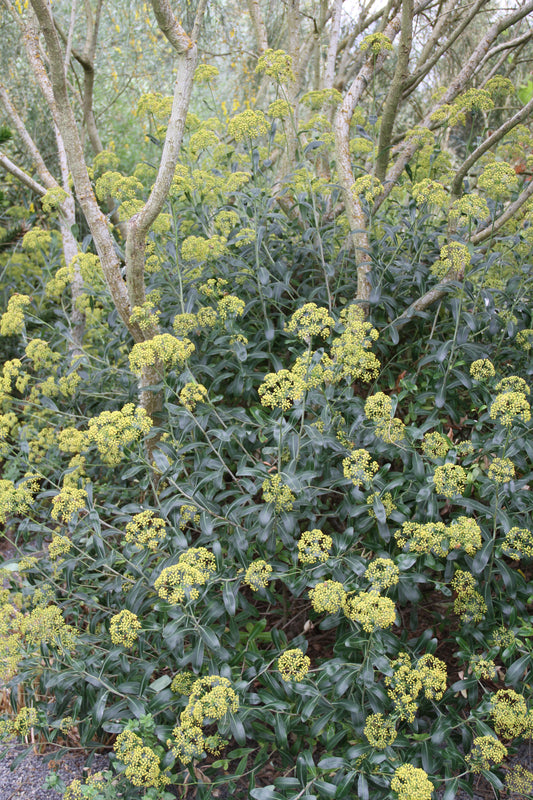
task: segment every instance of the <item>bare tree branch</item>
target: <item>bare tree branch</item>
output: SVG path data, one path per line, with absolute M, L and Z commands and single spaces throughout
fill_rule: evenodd
M 31 190 L 40 196 L 46 194 L 47 189 L 36 181 L 4 154 L 0 150 L 0 166 L 10 173 Z
M 0 101 L 4 108 L 7 115 L 13 124 L 28 154 L 32 160 L 39 176 L 46 188 L 51 188 L 58 185 L 57 181 L 49 171 L 39 150 L 29 133 L 19 114 L 11 102 L 8 94 L 4 86 L 0 83 Z
M 438 105 L 432 108 L 421 122 L 418 127 L 430 129 L 432 124 L 432 116 L 434 112 L 443 106 L 452 102 L 467 85 L 479 64 L 495 39 L 505 30 L 511 27 L 522 19 L 533 10 L 533 0 L 529 0 L 526 4 L 494 23 L 489 30 L 481 39 L 470 57 L 439 101 Z M 386 176 L 383 193 L 378 197 L 374 205 L 374 213 L 378 209 L 390 193 L 404 169 L 416 151 L 419 145 L 418 138 L 414 137 L 405 142 L 400 149 L 395 163 L 391 168 Z
M 470 241 L 474 244 L 478 244 L 489 238 L 503 227 L 517 212 L 527 201 L 533 194 L 533 180 L 530 180 L 525 188 L 514 202 L 509 204 L 502 214 L 491 224 L 482 230 L 475 233 L 470 237 Z
M 473 165 L 478 161 L 481 156 L 496 144 L 511 130 L 526 119 L 533 113 L 533 97 L 521 110 L 503 124 L 477 148 L 471 154 L 463 163 L 453 177 L 451 188 L 452 199 L 458 198 L 461 193 L 463 180 Z
M 408 71 L 408 67 L 412 44 L 413 12 L 413 0 L 402 0 L 401 32 L 396 66 L 383 109 L 379 137 L 375 173 L 378 180 L 382 181 L 385 177 L 389 160 L 392 132 L 401 98 L 402 90 Z
M 52 101 L 55 108 L 57 125 L 63 139 L 77 196 L 93 237 L 97 251 L 101 261 L 103 272 L 117 310 L 127 328 L 137 341 L 143 338 L 138 326 L 130 324 L 131 311 L 126 287 L 121 274 L 121 265 L 115 250 L 115 245 L 105 217 L 99 207 L 94 194 L 88 172 L 74 114 L 70 103 L 63 65 L 63 53 L 49 3 L 45 0 L 30 0 L 46 44 L 50 65 L 50 79 L 47 75 L 43 64 L 38 59 L 35 68 L 40 73 L 42 86 L 51 85 L 53 94 Z M 28 32 L 29 43 L 35 53 L 37 43 L 35 39 L 36 33 Z
M 247 0 L 247 3 L 257 43 L 259 54 L 262 55 L 268 48 L 268 39 L 266 27 L 262 13 L 259 4 L 259 0 Z
M 324 89 L 332 89 L 335 76 L 335 68 L 340 31 L 340 26 L 342 10 L 343 0 L 334 0 L 331 21 L 330 31 L 323 84 Z

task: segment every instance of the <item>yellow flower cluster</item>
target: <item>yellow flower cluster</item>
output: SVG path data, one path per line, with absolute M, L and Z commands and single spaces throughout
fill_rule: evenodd
M 110 170 L 117 170 L 119 163 L 119 158 L 112 150 L 106 149 L 97 154 L 94 158 L 92 167 L 95 175 L 97 175 Z
M 48 548 L 49 558 L 53 561 L 55 561 L 62 556 L 70 552 L 72 548 L 72 542 L 68 537 L 60 535 L 54 534 Z
M 370 204 L 385 190 L 382 184 L 374 175 L 363 175 L 356 179 L 355 183 L 351 186 L 351 192 L 354 197 L 360 196 L 364 196 L 368 203 Z
M 282 510 L 291 511 L 293 507 L 295 496 L 287 485 L 283 483 L 279 474 L 275 474 L 271 478 L 267 478 L 262 484 L 263 498 L 264 502 L 270 502 L 274 503 L 275 513 L 281 513 Z
M 351 452 L 349 456 L 343 460 L 343 472 L 345 478 L 351 480 L 355 487 L 360 487 L 371 482 L 379 467 L 378 463 L 372 460 L 370 453 L 364 449 L 359 449 Z
M 128 403 L 121 410 L 101 412 L 98 416 L 89 420 L 87 435 L 88 441 L 95 444 L 104 462 L 110 466 L 119 464 L 123 456 L 123 449 L 139 441 L 141 437 L 149 432 L 152 426 L 152 421 L 143 408 L 135 407 L 133 403 Z
M 521 765 L 515 765 L 507 771 L 505 778 L 505 787 L 508 792 L 515 793 L 525 798 L 533 795 L 533 773 Z
M 72 486 L 63 486 L 60 492 L 52 498 L 52 508 L 51 515 L 53 519 L 62 521 L 65 525 L 70 522 L 75 513 L 85 508 L 85 503 L 88 495 L 86 490 Z
M 259 559 L 252 562 L 245 571 L 244 579 L 244 583 L 248 585 L 253 591 L 259 591 L 259 590 L 267 587 L 269 578 L 272 572 L 272 567 L 266 561 Z
M 503 738 L 507 740 L 511 740 L 532 729 L 533 719 L 532 713 L 528 711 L 524 697 L 513 690 L 508 689 L 506 690 L 499 690 L 491 699 L 491 715 L 496 733 Z
M 213 65 L 205 64 L 201 64 L 196 67 L 194 75 L 194 81 L 199 84 L 208 83 L 220 74 L 218 68 Z
M 229 294 L 222 297 L 217 303 L 217 313 L 221 321 L 225 321 L 230 316 L 242 316 L 245 308 L 245 304 L 243 300 L 234 295 Z
M 438 459 L 446 456 L 450 448 L 450 443 L 447 437 L 436 431 L 425 433 L 422 442 L 422 451 L 425 456 L 432 459 Z
M 372 507 L 375 500 L 379 498 L 384 508 L 387 519 L 397 507 L 393 501 L 392 493 L 386 492 L 382 495 L 378 492 L 374 492 L 368 496 L 366 502 L 369 507 L 368 512 L 369 516 L 375 519 L 376 515 Z
M 130 318 L 130 324 L 137 324 L 142 331 L 155 330 L 159 322 L 160 311 L 156 311 L 154 303 L 151 301 L 147 301 L 141 306 L 134 306 Z
M 516 641 L 516 637 L 513 631 L 502 626 L 493 631 L 490 641 L 491 646 L 498 647 L 501 649 L 505 649 L 511 647 Z
M 294 403 L 301 399 L 306 389 L 306 382 L 301 376 L 287 369 L 282 369 L 275 373 L 270 373 L 266 374 L 258 390 L 262 405 L 271 408 L 280 408 L 285 411 L 290 409 Z
M 525 351 L 530 351 L 533 347 L 533 329 L 523 329 L 517 333 L 515 339 L 516 344 L 520 347 Z
M 478 359 L 471 364 L 470 369 L 470 374 L 475 380 L 482 381 L 487 381 L 495 376 L 495 369 L 493 363 L 488 359 Z
M 200 597 L 199 587 L 203 586 L 216 570 L 215 558 L 213 554 L 203 547 L 191 548 L 180 556 L 177 564 L 164 568 L 154 584 L 159 596 L 173 605 L 187 600 L 196 600 Z
M 525 528 L 513 527 L 506 534 L 502 547 L 502 551 L 511 558 L 519 559 L 524 558 L 533 558 L 533 532 Z
M 378 55 L 382 50 L 393 51 L 393 46 L 391 40 L 384 34 L 379 32 L 366 36 L 360 46 L 360 50 L 363 52 L 370 49 L 373 54 Z
M 394 674 L 385 678 L 385 683 L 388 688 L 387 693 L 393 702 L 395 710 L 401 719 L 413 722 L 418 706 L 416 701 L 422 689 L 427 699 L 441 699 L 446 688 L 446 666 L 444 662 L 429 653 L 419 659 L 417 666 L 413 667 L 409 656 L 405 653 L 400 653 L 397 659 L 390 663 Z
M 374 151 L 374 144 L 371 140 L 361 136 L 357 136 L 350 139 L 349 150 L 352 155 L 359 156 L 367 155 Z
M 157 335 L 146 341 L 135 343 L 129 355 L 130 367 L 133 373 L 140 375 L 144 367 L 151 366 L 159 363 L 170 366 L 183 365 L 195 350 L 194 344 L 186 338 L 180 339 L 166 333 Z
M 30 297 L 26 295 L 15 293 L 9 298 L 7 308 L 0 318 L 0 335 L 5 336 L 16 335 L 22 333 L 24 329 L 24 307 L 31 303 Z
M 214 754 L 219 752 L 221 746 L 227 743 L 217 735 L 204 737 L 202 726 L 222 719 L 228 712 L 237 712 L 239 705 L 239 700 L 228 679 L 217 675 L 211 675 L 195 681 L 192 685 L 187 706 L 180 716 L 180 725 L 173 729 L 173 739 L 167 741 L 167 746 L 172 747 L 173 754 L 181 760 L 183 764 L 188 764 L 192 760 L 200 757 L 205 750 Z
M 505 162 L 492 161 L 487 164 L 478 179 L 478 188 L 483 189 L 489 198 L 496 199 L 508 197 L 507 196 L 518 189 L 518 178 L 513 167 L 509 163 Z
M 25 350 L 25 354 L 32 363 L 35 370 L 43 369 L 50 370 L 54 370 L 56 364 L 61 358 L 61 354 L 52 351 L 47 342 L 41 339 L 36 338 L 31 340 L 26 346 Z
M 51 605 L 46 607 L 38 606 L 27 615 L 22 617 L 19 621 L 20 632 L 25 638 L 27 643 L 38 648 L 42 643 L 58 647 L 63 650 L 69 650 L 75 648 L 76 638 L 76 633 L 73 627 L 65 623 L 61 610 L 58 606 Z
M 52 232 L 36 227 L 26 233 L 23 238 L 22 243 L 23 249 L 29 252 L 34 252 L 38 250 L 46 250 L 50 247 L 52 240 Z
M 87 436 L 87 433 L 73 427 L 67 427 L 57 433 L 57 440 L 58 448 L 63 452 L 79 454 L 88 447 L 90 443 Z
M 460 226 L 468 225 L 471 221 L 482 222 L 488 218 L 490 214 L 488 205 L 485 199 L 476 194 L 467 194 L 455 201 L 451 206 L 449 212 L 449 219 L 456 222 Z
M 490 418 L 498 421 L 503 425 L 507 427 L 511 427 L 515 421 L 520 420 L 527 423 L 531 418 L 531 410 L 525 394 L 519 391 L 507 391 L 497 395 L 490 408 Z
M 334 321 L 325 308 L 320 308 L 314 303 L 307 303 L 295 311 L 290 320 L 285 326 L 285 331 L 295 334 L 300 340 L 308 342 L 312 336 L 320 336 L 325 339 L 330 335 L 331 328 L 334 324 Z
M 381 592 L 397 584 L 399 580 L 399 569 L 390 558 L 374 558 L 365 571 L 364 576 L 372 585 L 372 591 Z
M 385 442 L 389 444 L 394 444 L 402 441 L 405 437 L 405 424 L 398 418 L 393 418 L 391 419 L 383 419 L 377 422 L 375 429 L 375 435 L 380 438 Z
M 311 600 L 313 608 L 317 613 L 335 613 L 341 610 L 344 606 L 346 599 L 346 592 L 341 582 L 328 580 L 318 584 L 314 588 L 309 590 L 309 596 Z
M 67 199 L 68 195 L 66 191 L 59 186 L 49 188 L 41 198 L 41 203 L 43 211 L 47 214 L 51 214 L 59 209 L 63 202 Z
M 32 503 L 34 496 L 39 489 L 38 481 L 32 476 L 28 476 L 16 487 L 13 481 L 6 479 L 0 479 L 0 522 L 4 524 L 10 516 L 23 513 L 27 511 Z
M 256 68 L 256 73 L 263 73 L 273 78 L 277 81 L 284 83 L 293 81 L 295 78 L 292 68 L 292 57 L 282 50 L 274 50 L 269 48 L 259 57 Z
M 444 245 L 441 249 L 440 254 L 440 259 L 435 262 L 431 268 L 431 272 L 440 280 L 449 276 L 462 276 L 471 262 L 471 257 L 467 246 L 455 241 L 451 241 L 448 245 Z
M 126 525 L 124 541 L 134 544 L 140 551 L 146 547 L 155 553 L 160 544 L 166 536 L 166 524 L 164 520 L 156 516 L 154 511 L 150 510 L 146 510 L 134 516 L 130 522 Z
M 110 635 L 112 643 L 126 647 L 131 647 L 138 638 L 138 632 L 142 626 L 136 614 L 126 609 L 124 609 L 112 617 L 110 623 Z
M 398 800 L 431 800 L 434 788 L 433 784 L 429 780 L 426 772 L 422 768 L 417 768 L 410 764 L 404 764 L 396 769 L 391 784 L 391 789 L 398 794 Z
M 226 237 L 230 236 L 231 231 L 239 225 L 240 221 L 239 214 L 233 210 L 222 210 L 214 217 L 214 226 L 220 233 Z
M 95 193 L 100 200 L 104 200 L 108 197 L 112 197 L 120 202 L 134 199 L 144 188 L 141 182 L 133 176 L 123 176 L 120 172 L 108 171 L 101 175 L 97 180 L 95 184 Z
M 515 477 L 515 468 L 513 462 L 507 458 L 494 458 L 488 469 L 488 478 L 499 484 L 508 482 Z
M 179 527 L 182 531 L 186 528 L 187 524 L 191 523 L 196 526 L 200 521 L 200 515 L 197 507 L 189 504 L 184 504 L 180 506 L 180 514 Z
M 215 260 L 221 257 L 226 250 L 227 241 L 225 237 L 218 235 L 214 235 L 208 238 L 200 237 L 192 235 L 183 240 L 181 252 L 184 261 L 200 261 Z
M 368 715 L 365 722 L 364 733 L 370 745 L 376 749 L 381 750 L 393 744 L 397 737 L 397 734 L 394 721 L 390 717 L 386 718 L 382 713 Z
M 392 415 L 392 401 L 389 396 L 382 392 L 377 393 L 368 397 L 364 405 L 364 412 L 367 419 L 375 421 L 384 420 L 389 420 Z
M 197 404 L 207 402 L 207 398 L 208 394 L 205 386 L 194 382 L 189 382 L 180 390 L 179 399 L 180 403 L 188 410 L 192 413 L 194 412 Z
M 314 564 L 318 562 L 325 562 L 329 557 L 332 546 L 332 539 L 329 535 L 325 534 L 319 529 L 303 532 L 298 542 L 299 561 L 306 564 Z
M 389 597 L 383 597 L 376 591 L 373 590 L 369 592 L 360 592 L 356 595 L 346 595 L 343 607 L 344 612 L 347 618 L 358 623 L 366 632 L 371 633 L 377 628 L 384 629 L 391 627 L 395 623 L 396 613 L 394 602 Z
M 445 208 L 448 203 L 448 195 L 442 183 L 429 179 L 425 179 L 413 185 L 411 192 L 413 197 L 418 205 L 425 203 L 441 208 Z
M 173 329 L 178 337 L 182 337 L 187 336 L 198 327 L 198 323 L 196 315 L 192 313 L 183 313 L 175 316 L 173 323 Z
M 479 680 L 483 679 L 488 680 L 493 680 L 497 679 L 497 672 L 495 662 L 491 659 L 486 659 L 476 655 L 470 659 L 469 666 L 474 676 Z
M 281 119 L 287 118 L 291 112 L 291 107 L 287 100 L 279 99 L 274 101 L 269 105 L 268 109 L 268 113 L 270 117 Z
M 126 765 L 125 776 L 135 787 L 160 787 L 169 783 L 170 779 L 161 773 L 160 758 L 151 748 L 144 746 L 141 738 L 131 730 L 126 729 L 118 735 L 113 747 L 118 759 Z
M 196 678 L 193 672 L 180 672 L 175 675 L 170 686 L 171 691 L 177 694 L 181 694 L 187 696 L 190 694 L 193 684 Z
M 305 655 L 300 648 L 296 648 L 284 651 L 278 660 L 278 669 L 283 680 L 287 682 L 292 680 L 299 681 L 303 681 L 308 672 L 311 664 L 309 657 Z
M 227 131 L 230 137 L 233 137 L 238 143 L 244 139 L 251 139 L 259 137 L 267 133 L 268 129 L 268 125 L 264 114 L 260 111 L 254 111 L 249 109 L 229 119 L 227 126 Z
M 14 733 L 20 737 L 26 737 L 30 732 L 32 727 L 36 726 L 38 721 L 37 710 L 32 707 L 26 707 L 21 707 L 12 723 L 12 729 Z
M 326 105 L 335 106 L 342 102 L 342 94 L 336 89 L 331 89 L 311 90 L 302 95 L 300 102 L 312 109 L 316 111 Z
M 459 465 L 448 463 L 435 468 L 433 479 L 437 493 L 451 499 L 457 495 L 462 495 L 465 489 L 467 476 L 465 470 Z
M 458 594 L 454 602 L 454 610 L 456 614 L 460 615 L 462 620 L 468 623 L 481 621 L 487 610 L 486 604 L 481 594 L 475 588 L 476 583 L 474 577 L 468 572 L 461 570 L 457 570 L 451 583 L 453 590 Z
M 416 668 L 421 681 L 425 697 L 432 700 L 440 700 L 446 690 L 447 674 L 445 662 L 431 654 L 424 654 L 418 661 Z
M 512 375 L 504 378 L 497 383 L 495 388 L 497 392 L 519 392 L 527 396 L 530 394 L 530 389 L 526 381 L 522 377 Z
M 334 383 L 344 378 L 352 382 L 358 380 L 369 382 L 379 375 L 380 363 L 374 354 L 368 351 L 379 335 L 377 331 L 370 323 L 365 321 L 363 312 L 359 306 L 351 305 L 341 311 L 340 316 L 340 321 L 344 326 L 344 331 L 333 343 L 331 349 L 331 368 L 336 373 L 332 379 Z

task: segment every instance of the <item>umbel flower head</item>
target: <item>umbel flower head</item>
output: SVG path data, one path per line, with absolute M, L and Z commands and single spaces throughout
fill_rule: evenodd
M 271 565 L 261 559 L 259 559 L 252 562 L 245 571 L 244 582 L 254 591 L 259 591 L 259 590 L 267 587 L 269 578 L 273 570 Z
M 120 612 L 111 618 L 110 627 L 110 636 L 113 644 L 122 645 L 126 647 L 131 647 L 138 637 L 138 632 L 141 628 L 141 624 L 136 614 L 125 609 Z
M 191 548 L 180 556 L 177 564 L 164 568 L 156 580 L 154 585 L 160 597 L 172 604 L 180 603 L 186 600 L 196 600 L 200 597 L 199 587 L 203 586 L 216 570 L 215 556 L 203 547 Z
M 328 580 L 318 584 L 314 588 L 309 590 L 309 594 L 314 610 L 319 613 L 325 612 L 330 613 L 335 613 L 339 611 L 343 608 L 346 598 L 346 592 L 341 582 Z
M 290 320 L 285 326 L 285 331 L 296 334 L 299 339 L 305 341 L 309 341 L 312 336 L 320 336 L 325 339 L 329 336 L 334 323 L 333 319 L 325 308 L 320 308 L 314 303 L 307 303 L 294 312 Z
M 317 529 L 303 532 L 298 543 L 299 561 L 306 564 L 313 564 L 326 561 L 329 557 L 332 546 L 332 540 L 330 536 Z
M 294 503 L 295 497 L 288 485 L 284 484 L 279 474 L 276 474 L 271 477 L 266 479 L 262 484 L 263 496 L 264 501 L 273 503 L 275 511 L 278 515 L 282 511 L 291 511 Z
M 404 764 L 395 770 L 394 776 L 391 782 L 391 789 L 396 792 L 399 800 L 431 800 L 434 787 L 432 783 L 430 782 L 426 773 L 423 769 L 417 768 L 410 764 Z
M 355 487 L 360 487 L 365 483 L 371 482 L 379 467 L 378 463 L 372 460 L 370 453 L 364 449 L 359 449 L 351 452 L 349 456 L 343 460 L 343 465 L 344 477 L 351 480 Z
M 146 547 L 155 552 L 159 545 L 166 535 L 166 524 L 164 520 L 156 516 L 154 511 L 150 510 L 146 510 L 134 516 L 130 522 L 126 525 L 124 541 L 134 544 L 140 551 Z
M 443 465 L 436 467 L 433 480 L 437 493 L 451 499 L 457 495 L 462 495 L 465 489 L 467 476 L 465 470 L 459 465 L 447 463 Z
M 488 478 L 499 484 L 508 482 L 515 477 L 515 468 L 513 462 L 507 458 L 494 458 L 488 469 Z
M 186 338 L 179 339 L 165 332 L 146 341 L 136 343 L 129 354 L 130 367 L 133 373 L 140 374 L 144 368 L 160 363 L 168 366 L 183 365 L 195 350 L 195 345 Z
M 394 721 L 391 717 L 386 718 L 382 713 L 378 713 L 369 715 L 366 720 L 364 729 L 364 733 L 370 745 L 376 749 L 381 750 L 393 744 L 397 737 L 397 734 Z
M 471 364 L 470 369 L 470 373 L 473 378 L 478 381 L 486 381 L 495 376 L 495 367 L 489 359 L 478 359 Z
M 118 759 L 126 765 L 125 776 L 135 787 L 159 787 L 168 784 L 170 779 L 161 773 L 159 756 L 150 748 L 145 747 L 141 738 L 131 730 L 127 729 L 118 735 L 113 747 Z
M 531 410 L 525 394 L 520 391 L 507 391 L 497 395 L 490 408 L 490 418 L 496 420 L 506 427 L 511 427 L 516 421 L 520 420 L 527 423 L 531 418 Z
M 394 602 L 390 598 L 381 596 L 375 591 L 366 592 L 362 591 L 355 595 L 347 595 L 343 606 L 345 615 L 350 619 L 358 623 L 366 632 L 371 633 L 377 628 L 381 629 L 385 629 L 390 627 L 394 624 L 396 615 Z
M 283 680 L 287 682 L 291 680 L 302 681 L 308 673 L 310 666 L 310 659 L 298 648 L 287 650 L 278 658 L 278 669 Z
M 531 729 L 532 718 L 528 711 L 524 697 L 513 690 L 508 689 L 504 690 L 499 690 L 492 698 L 492 706 L 491 715 L 496 733 L 503 738 L 507 740 L 511 740 Z

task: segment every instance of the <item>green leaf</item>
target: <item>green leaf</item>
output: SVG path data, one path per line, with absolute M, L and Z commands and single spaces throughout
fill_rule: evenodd
M 149 689 L 154 692 L 157 693 L 167 687 L 172 682 L 172 678 L 168 675 L 164 675 L 157 679 L 149 685 Z

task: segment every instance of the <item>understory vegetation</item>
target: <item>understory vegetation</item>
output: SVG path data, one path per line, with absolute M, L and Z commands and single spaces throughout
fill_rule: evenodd
M 532 371 L 533 139 L 527 116 L 476 157 L 457 186 L 458 171 L 483 140 L 531 100 L 532 86 L 497 73 L 479 88 L 466 86 L 423 127 L 407 117 L 401 119 L 403 142 L 416 143 L 408 165 L 391 187 L 376 175 L 380 129 L 375 86 L 353 112 L 350 130 L 351 198 L 336 170 L 334 113 L 343 96 L 332 86 L 300 93 L 296 117 L 290 91 L 293 62 L 285 51 L 269 49 L 257 61 L 258 80 L 267 75 L 271 103 L 228 110 L 217 94 L 218 69 L 205 62 L 195 68 L 200 101 L 189 110 L 172 182 L 146 238 L 142 302 L 128 309 L 128 329 L 90 224 L 78 208 L 73 226 L 76 254 L 67 262 L 61 230 L 69 182 L 33 198 L 12 173 L 1 195 L 0 515 L 8 549 L 0 573 L 0 670 L 5 703 L 0 738 L 39 744 L 53 760 L 71 748 L 110 753 L 111 770 L 59 788 L 66 800 L 212 798 L 223 788 L 237 798 L 260 800 L 352 799 L 448 800 L 484 781 L 497 797 L 530 798 L 533 773 L 508 761 L 533 734 L 533 578 L 531 384 Z M 132 147 L 115 142 L 88 158 L 90 184 L 112 232 L 117 261 L 131 292 L 130 252 L 121 227 L 143 211 L 156 180 L 173 97 L 145 91 L 129 119 Z M 393 48 L 383 31 L 361 37 L 360 52 L 373 63 Z M 17 150 L 18 130 L 7 120 L 2 147 Z M 366 241 L 354 237 L 352 200 L 364 220 Z

